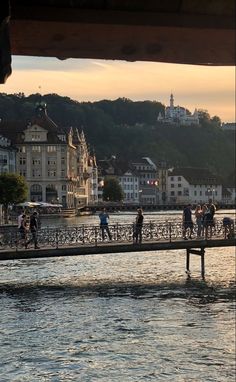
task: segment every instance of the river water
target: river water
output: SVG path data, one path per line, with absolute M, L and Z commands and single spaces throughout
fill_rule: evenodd
M 188 279 L 185 273 L 185 254 L 183 250 L 72 257 L 0 262 L 0 301 L 1 307 L 0 324 L 0 381 L 23 382 L 60 382 L 64 381 L 93 382 L 190 381 L 235 382 L 235 308 L 234 303 L 235 281 L 235 252 L 232 248 L 214 248 L 206 250 L 206 277 L 204 281 L 200 278 L 200 258 L 192 255 L 191 262 L 192 278 Z M 98 216 L 88 216 L 66 219 L 42 219 L 42 225 L 79 224 L 92 224 L 98 221 Z M 160 213 L 145 215 L 145 219 L 168 220 L 180 218 L 180 212 L 174 214 Z M 131 213 L 110 215 L 111 224 L 117 222 L 133 222 L 135 216 Z

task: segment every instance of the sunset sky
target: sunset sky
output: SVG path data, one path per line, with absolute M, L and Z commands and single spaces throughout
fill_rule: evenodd
M 208 110 L 211 116 L 218 115 L 223 122 L 235 122 L 235 67 L 214 67 L 146 62 L 137 62 L 113 61 L 90 59 L 69 59 L 62 62 L 55 58 L 27 57 L 13 56 L 13 72 L 4 85 L 0 85 L 0 92 L 7 93 L 23 92 L 27 95 L 34 93 L 39 93 L 43 94 L 54 93 L 80 101 L 92 101 L 104 99 L 109 99 L 113 100 L 119 97 L 124 97 L 134 100 L 157 100 L 168 106 L 170 93 L 173 92 L 176 105 L 184 106 L 193 112 L 195 108 Z

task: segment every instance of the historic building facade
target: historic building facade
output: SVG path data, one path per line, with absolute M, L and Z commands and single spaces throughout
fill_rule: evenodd
M 139 202 L 140 197 L 139 188 L 139 178 L 135 171 L 131 170 L 132 169 L 128 169 L 119 175 L 118 179 L 124 194 L 124 203 L 131 204 L 138 204 Z
M 7 138 L 2 135 L 0 135 L 0 174 L 7 173 L 15 173 L 16 171 L 16 156 L 17 150 L 11 145 L 11 141 Z
M 159 183 L 159 174 L 158 169 L 155 163 L 148 157 L 143 157 L 138 160 L 131 163 L 131 166 L 135 171 L 139 180 L 139 200 L 140 204 L 144 205 L 149 204 L 159 204 L 160 200 Z
M 78 208 L 89 203 L 90 194 L 90 178 L 96 176 L 96 170 L 88 171 L 91 166 L 89 161 L 90 155 L 83 131 L 80 135 L 78 130 L 71 128 L 67 131 L 59 127 L 51 120 L 47 114 L 46 104 L 42 102 L 36 105 L 35 113 L 31 119 L 27 126 L 18 131 L 15 138 L 15 144 L 18 150 L 16 158 L 16 170 L 20 175 L 24 176 L 28 185 L 28 200 L 60 204 L 67 208 Z M 92 165 L 96 167 L 96 160 Z

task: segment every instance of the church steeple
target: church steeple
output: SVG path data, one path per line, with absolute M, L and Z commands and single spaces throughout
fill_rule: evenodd
M 171 92 L 170 99 L 170 108 L 173 109 L 174 107 L 174 98 L 172 93 Z

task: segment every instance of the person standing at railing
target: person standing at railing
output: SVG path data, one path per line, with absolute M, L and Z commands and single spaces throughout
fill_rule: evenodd
M 18 217 L 17 216 L 18 229 L 20 229 L 22 220 L 23 220 L 23 215 L 25 218 L 26 215 L 23 209 Z
M 183 238 L 184 240 L 188 240 L 187 236 L 186 235 L 188 228 L 190 231 L 189 239 L 192 239 L 193 229 L 192 213 L 191 208 L 191 204 L 188 204 L 188 205 L 184 207 L 183 214 Z
M 205 235 L 206 240 L 207 239 L 212 237 L 212 229 L 215 223 L 214 217 L 216 210 L 216 208 L 212 201 L 212 199 L 209 199 L 209 203 L 207 207 L 207 210 L 204 216 Z
M 134 243 L 138 243 L 141 244 L 142 242 L 142 232 L 143 222 L 144 218 L 142 209 L 140 207 L 137 211 L 137 214 L 134 227 L 134 233 L 133 235 Z
M 38 242 L 38 236 L 37 238 L 38 232 L 38 214 L 36 211 L 31 215 L 30 220 L 30 226 L 31 238 L 26 244 L 26 249 L 31 242 L 35 243 L 34 244 L 34 248 L 36 249 L 39 249 Z
M 203 226 L 203 212 L 200 204 L 199 203 L 196 207 L 195 211 L 195 215 L 197 227 L 197 235 L 198 239 L 202 234 Z
M 20 237 L 18 244 L 21 244 L 25 246 L 26 248 L 27 233 L 28 229 L 27 222 L 27 217 L 25 213 L 21 214 L 21 218 L 19 215 L 18 220 L 18 230 Z
M 108 225 L 109 220 L 109 216 L 104 207 L 103 209 L 99 215 L 100 222 L 100 226 L 102 233 L 102 239 L 104 242 L 105 238 L 105 231 L 107 232 L 110 242 L 112 239 L 112 238 Z

